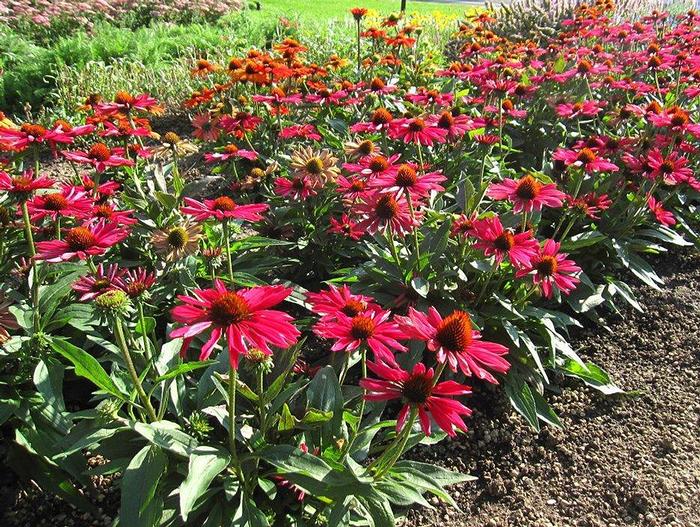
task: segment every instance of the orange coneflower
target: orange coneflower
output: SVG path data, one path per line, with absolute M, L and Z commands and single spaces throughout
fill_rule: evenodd
M 191 70 L 191 75 L 195 77 L 199 76 L 203 77 L 220 70 L 219 66 L 208 61 L 204 59 L 199 59 Z

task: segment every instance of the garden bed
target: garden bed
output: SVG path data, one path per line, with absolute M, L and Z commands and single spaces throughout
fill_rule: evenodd
M 583 356 L 604 366 L 618 380 L 621 387 L 633 393 L 610 398 L 580 386 L 552 397 L 552 404 L 566 427 L 562 430 L 547 428 L 535 435 L 497 389 L 480 390 L 473 395 L 475 412 L 466 435 L 432 449 L 422 448 L 413 452 L 412 457 L 475 475 L 480 479 L 451 488 L 462 513 L 437 504 L 436 510 L 416 509 L 409 512 L 404 525 L 418 526 L 505 527 L 512 525 L 598 527 L 634 525 L 674 527 L 686 527 L 700 522 L 700 513 L 695 505 L 700 494 L 700 438 L 696 432 L 699 414 L 700 372 L 700 256 L 694 251 L 684 251 L 666 260 L 661 274 L 666 284 L 660 292 L 645 287 L 635 288 L 645 313 L 626 310 L 623 317 L 608 317 L 609 333 L 593 329 L 582 330 L 572 343 Z M 9 507 L 3 518 L 7 527 L 52 525 L 57 527 L 109 525 L 118 508 L 117 490 L 109 482 L 100 482 L 94 503 L 106 513 L 101 518 L 88 517 L 59 499 L 18 483 L 5 468 L 1 470 L 7 480 L 0 485 L 0 501 Z

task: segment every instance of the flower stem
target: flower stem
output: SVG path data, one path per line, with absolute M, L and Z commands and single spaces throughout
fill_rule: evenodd
M 22 213 L 25 230 L 25 234 L 31 258 L 32 272 L 33 276 L 32 285 L 33 317 L 33 327 L 35 332 L 39 331 L 40 318 L 39 317 L 39 285 L 38 268 L 35 257 L 36 255 L 36 251 L 28 208 L 26 200 L 22 200 Z
M 152 357 L 150 350 L 149 341 L 146 331 L 145 317 L 144 314 L 143 305 L 141 301 L 137 302 L 139 321 L 142 332 L 142 337 L 144 348 L 144 352 L 147 360 L 151 363 Z
M 359 418 L 357 426 L 350 439 L 347 444 L 347 452 L 349 452 L 353 444 L 357 437 L 359 431 L 361 427 L 362 419 L 364 414 L 366 403 L 366 389 L 363 388 L 361 402 L 358 416 Z M 362 377 L 363 379 L 367 378 L 367 371 L 366 356 L 367 354 L 365 346 L 362 346 L 361 353 L 361 357 Z
M 393 466 L 398 460 L 403 453 L 418 413 L 418 408 L 415 406 L 411 406 L 410 415 L 403 429 L 396 437 L 394 441 L 384 452 L 384 453 L 367 468 L 371 469 L 375 465 L 379 465 L 375 474 L 375 479 L 381 479 Z
M 230 281 L 233 282 L 233 271 L 231 251 L 230 243 L 229 224 L 228 220 L 223 220 L 223 228 L 227 258 L 228 272 Z
M 128 371 L 133 383 L 151 422 L 158 421 L 156 413 L 145 391 L 137 373 L 128 348 L 121 319 L 117 318 L 114 325 L 116 339 L 126 365 Z
M 238 459 L 236 447 L 235 422 L 236 418 L 236 400 L 237 370 L 230 364 L 229 371 L 228 400 L 228 431 L 229 447 L 231 456 L 231 460 L 235 467 L 240 479 L 242 480 L 242 475 L 239 469 Z

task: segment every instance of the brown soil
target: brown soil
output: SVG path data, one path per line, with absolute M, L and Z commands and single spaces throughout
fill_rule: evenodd
M 639 392 L 633 396 L 603 397 L 594 391 L 567 381 L 568 390 L 549 398 L 566 428 L 562 430 L 546 427 L 536 435 L 510 407 L 497 388 L 478 386 L 471 405 L 475 410 L 470 433 L 458 439 L 412 452 L 412 456 L 476 475 L 480 479 L 450 489 L 462 512 L 446 508 L 433 499 L 435 510 L 418 509 L 409 511 L 406 526 L 522 527 L 624 527 L 629 526 L 700 527 L 700 273 L 700 255 L 681 254 L 656 263 L 667 284 L 662 292 L 641 288 L 636 291 L 646 312 L 626 311 L 624 319 L 609 319 L 610 334 L 600 329 L 586 329 L 574 343 L 580 354 L 605 368 L 622 388 Z M 0 483 L 0 504 L 10 504 L 1 524 L 8 527 L 51 525 L 55 527 L 109 525 L 109 515 L 94 520 L 30 486 L 20 486 L 11 479 Z M 116 488 L 98 481 L 97 504 L 112 515 L 119 504 Z
M 575 342 L 578 353 L 604 367 L 622 389 L 639 391 L 637 396 L 604 397 L 589 388 L 570 389 L 549 398 L 566 429 L 546 427 L 537 435 L 509 407 L 497 391 L 488 388 L 477 395 L 471 404 L 476 410 L 468 436 L 445 444 L 442 448 L 423 449 L 417 456 L 478 477 L 477 481 L 454 487 L 452 492 L 463 513 L 440 506 L 434 511 L 410 510 L 407 523 L 412 526 L 517 527 L 599 527 L 646 526 L 700 527 L 700 255 L 669 256 L 655 265 L 667 282 L 663 292 L 642 288 L 636 290 L 646 312 L 626 311 L 625 318 L 609 320 L 610 334 L 601 329 L 586 329 Z

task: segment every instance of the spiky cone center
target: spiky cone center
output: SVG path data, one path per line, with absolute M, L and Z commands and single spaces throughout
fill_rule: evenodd
M 311 174 L 315 176 L 319 175 L 323 172 L 324 166 L 323 160 L 318 157 L 314 157 L 305 162 L 305 167 L 306 171 Z
M 527 200 L 532 200 L 538 197 L 541 191 L 542 184 L 531 176 L 528 175 L 520 180 L 516 188 L 515 193 L 520 199 Z
M 97 143 L 92 146 L 88 152 L 87 157 L 94 160 L 102 162 L 106 162 L 111 156 L 111 151 L 109 147 L 103 143 Z
M 369 155 L 373 152 L 375 147 L 374 143 L 370 140 L 366 140 L 358 144 L 357 150 L 358 153 L 363 156 Z
M 349 317 L 354 317 L 358 315 L 365 310 L 367 306 L 365 302 L 355 299 L 349 299 L 346 303 L 341 309 L 340 311 Z
M 213 209 L 218 211 L 229 212 L 233 211 L 236 207 L 235 203 L 230 197 L 222 196 L 215 199 L 213 205 Z
M 46 128 L 40 125 L 36 124 L 29 123 L 21 124 L 20 130 L 26 134 L 35 137 L 43 137 L 47 132 Z
M 380 219 L 387 220 L 395 219 L 398 215 L 399 209 L 399 204 L 393 196 L 389 195 L 384 195 L 378 199 L 375 208 L 375 212 Z
M 119 91 L 115 94 L 114 101 L 115 103 L 125 105 L 129 105 L 133 103 L 135 99 L 133 95 L 125 91 Z
M 411 121 L 410 122 L 408 126 L 409 130 L 413 132 L 419 132 L 423 131 L 426 127 L 426 124 L 424 120 L 419 118 L 416 118 Z
M 471 319 L 468 314 L 462 311 L 454 311 L 453 313 L 442 320 L 437 328 L 435 339 L 445 350 L 453 352 L 461 352 L 467 349 L 473 340 Z
M 352 318 L 350 332 L 353 338 L 363 340 L 365 340 L 373 336 L 376 328 L 376 324 L 372 318 L 362 315 L 357 315 Z
M 380 173 L 388 169 L 389 163 L 386 157 L 382 156 L 375 156 L 370 162 L 368 166 L 370 170 L 374 173 Z
M 584 164 L 588 164 L 592 162 L 596 159 L 596 154 L 589 148 L 583 148 L 578 154 L 576 160 Z
M 97 240 L 94 234 L 86 227 L 79 226 L 70 229 L 65 237 L 65 241 L 71 250 L 76 251 L 83 251 L 95 245 Z
M 212 302 L 209 312 L 209 316 L 213 322 L 220 326 L 227 326 L 241 322 L 249 317 L 250 313 L 250 309 L 245 299 L 235 292 L 225 292 Z
M 379 91 L 385 88 L 386 85 L 382 79 L 376 77 L 375 76 L 370 83 L 370 89 L 373 91 Z
M 58 193 L 53 193 L 46 196 L 44 202 L 44 208 L 48 210 L 57 211 L 64 210 L 68 205 L 68 201 L 62 194 Z
M 384 108 L 380 108 L 375 111 L 372 117 L 372 123 L 376 126 L 385 125 L 391 122 L 393 118 L 390 112 Z
M 401 389 L 403 402 L 408 404 L 419 405 L 424 404 L 431 395 L 433 387 L 433 379 L 425 374 L 411 374 L 409 378 L 402 383 Z
M 182 249 L 186 246 L 190 239 L 189 233 L 187 231 L 184 227 L 177 226 L 170 229 L 167 235 L 167 242 L 169 246 L 175 249 Z
M 493 242 L 494 246 L 497 250 L 506 252 L 510 250 L 515 244 L 515 239 L 514 235 L 511 231 L 507 230 L 502 233 L 502 234 L 495 238 Z
M 177 133 L 171 131 L 164 134 L 163 138 L 163 142 L 171 145 L 175 145 L 179 143 L 181 139 Z
M 406 188 L 407 187 L 411 187 L 416 184 L 417 180 L 418 180 L 416 170 L 411 166 L 406 164 L 402 164 L 398 169 L 395 181 L 398 186 Z
M 444 129 L 449 129 L 453 126 L 455 121 L 454 118 L 450 112 L 443 112 L 437 122 L 437 127 Z
M 558 267 L 558 263 L 555 257 L 550 255 L 545 255 L 540 258 L 536 265 L 536 269 L 538 274 L 542 276 L 550 276 L 554 275 L 557 271 Z

